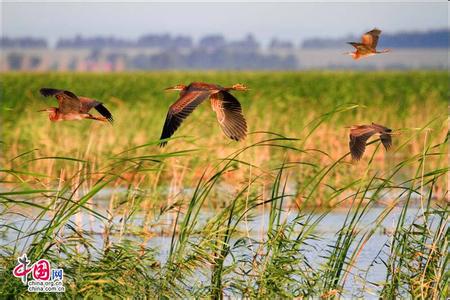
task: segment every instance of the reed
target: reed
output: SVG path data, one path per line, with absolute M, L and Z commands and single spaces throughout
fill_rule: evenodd
M 0 161 L 1 166 L 10 166 L 10 159 L 31 150 L 15 161 L 14 170 L 44 174 L 49 177 L 40 179 L 48 185 L 50 179 L 58 177 L 66 160 L 51 160 L 42 158 L 59 156 L 89 161 L 94 169 L 107 164 L 109 159 L 123 150 L 150 143 L 159 137 L 168 106 L 178 97 L 173 93 L 165 93 L 162 89 L 175 83 L 196 80 L 223 83 L 245 82 L 252 90 L 237 95 L 243 106 L 244 113 L 249 121 L 250 134 L 245 142 L 239 144 L 225 139 L 211 111 L 201 107 L 190 116 L 176 134 L 179 139 L 169 144 L 167 150 L 157 150 L 162 154 L 166 151 L 174 152 L 196 147 L 198 153 L 179 165 L 176 160 L 170 161 L 171 166 L 158 173 L 147 174 L 144 185 L 151 186 L 167 185 L 185 169 L 183 180 L 191 186 L 200 178 L 205 166 L 220 157 L 226 157 L 235 149 L 253 144 L 265 136 L 262 132 L 277 132 L 284 136 L 301 138 L 300 143 L 294 145 L 307 152 L 290 153 L 290 161 L 302 161 L 308 155 L 308 160 L 315 163 L 323 159 L 332 161 L 348 153 L 348 126 L 359 123 L 377 122 L 402 131 L 401 145 L 394 142 L 394 151 L 386 155 L 381 151 L 377 151 L 373 164 L 382 169 L 422 150 L 424 134 L 418 130 L 430 121 L 431 116 L 439 118 L 427 127 L 434 142 L 441 141 L 447 133 L 447 76 L 445 72 L 377 72 L 373 73 L 327 72 L 288 73 L 230 72 L 159 72 L 154 73 L 94 74 L 48 74 L 8 73 L 2 74 L 2 83 L 9 88 L 3 90 L 2 109 L 2 154 Z M 35 111 L 54 104 L 54 100 L 41 97 L 38 93 L 40 87 L 49 85 L 73 90 L 81 95 L 88 95 L 105 102 L 114 114 L 116 121 L 114 126 L 92 122 L 71 122 L 51 123 L 44 114 Z M 246 153 L 243 159 L 248 160 L 258 157 L 252 162 L 259 165 L 282 160 L 277 151 L 260 147 Z M 350 175 L 353 171 L 364 172 L 364 163 L 331 174 L 337 184 L 344 185 L 352 180 Z M 297 181 L 312 176 L 305 164 L 305 171 L 294 175 Z M 305 205 L 329 205 L 319 200 L 326 197 L 315 197 L 314 202 Z M 148 147 L 135 150 L 143 156 Z M 237 181 L 246 175 L 234 172 Z M 440 164 L 432 157 L 427 164 Z M 23 180 L 33 180 L 28 178 L 22 173 Z M 132 173 L 121 175 L 131 178 Z
M 87 297 L 210 298 L 307 298 L 366 297 L 440 299 L 448 296 L 448 264 L 447 117 L 442 115 L 442 73 L 407 73 L 318 73 L 296 74 L 237 73 L 240 80 L 261 88 L 261 92 L 240 97 L 250 120 L 257 120 L 269 96 L 277 97 L 266 123 L 255 121 L 261 131 L 251 133 L 246 142 L 238 148 L 231 142 L 217 142 L 218 130 L 210 128 L 206 138 L 192 139 L 181 135 L 170 140 L 167 149 L 160 150 L 157 139 L 138 133 L 145 128 L 151 133 L 154 120 L 145 120 L 133 130 L 126 123 L 113 128 L 86 123 L 50 125 L 46 120 L 37 121 L 42 131 L 32 134 L 31 113 L 23 106 L 24 115 L 18 117 L 16 126 L 7 121 L 0 175 L 0 283 L 0 296 L 7 297 L 37 298 L 42 295 L 28 293 L 22 283 L 10 273 L 21 254 L 26 253 L 32 261 L 45 258 L 64 270 L 66 291 L 61 298 Z M 368 144 L 365 158 L 358 164 L 350 164 L 345 133 L 337 133 L 335 128 L 363 118 L 362 111 L 388 120 L 387 114 L 401 115 L 392 127 L 406 129 L 395 139 L 393 152 L 385 153 L 376 140 Z M 85 88 L 86 94 L 95 93 L 93 80 L 98 75 L 6 74 L 6 81 L 19 80 L 6 95 L 21 94 L 20 86 L 59 85 L 73 83 Z M 130 92 L 149 83 L 159 88 L 187 78 L 185 73 L 166 73 L 157 81 L 157 74 L 105 75 L 105 86 L 112 82 Z M 393 97 L 401 95 L 408 101 L 425 99 L 424 114 L 413 116 L 397 112 L 397 104 L 384 100 L 385 94 Z M 143 95 L 136 95 L 133 103 L 117 102 L 118 114 L 144 115 L 140 102 L 148 99 Z M 363 97 L 360 104 L 349 103 L 351 87 L 347 80 L 359 81 L 374 101 L 371 105 L 358 84 L 354 93 Z M 232 73 L 192 73 L 203 80 L 236 81 Z M 261 83 L 286 83 L 294 90 L 277 95 Z M 313 114 L 291 105 L 285 114 L 280 112 L 300 98 L 312 108 Z M 62 133 L 74 136 L 65 145 L 56 144 L 53 139 Z M 335 214 L 343 214 L 342 222 L 327 223 Z M 367 253 L 374 254 L 369 265 L 360 264 Z M 321 108 L 343 94 L 342 103 Z M 319 104 L 307 101 L 310 96 L 325 102 Z M 38 97 L 28 93 L 30 101 L 37 105 Z M 192 121 L 210 118 L 200 113 Z M 125 84 L 131 77 L 134 81 L 134 89 Z M 382 115 L 373 103 L 385 106 Z M 432 93 L 425 88 L 431 85 L 437 88 Z M 375 281 L 371 276 L 376 272 L 381 274 Z M 298 114 L 298 125 L 291 118 Z M 411 104 L 410 113 L 419 106 Z M 159 94 L 151 88 L 156 100 Z M 116 139 L 121 133 L 124 140 Z

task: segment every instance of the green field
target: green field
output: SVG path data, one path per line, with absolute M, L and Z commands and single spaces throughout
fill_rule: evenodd
M 171 72 L 104 74 L 38 74 L 2 73 L 0 217 L 6 224 L 0 231 L 7 241 L 14 235 L 14 243 L 0 244 L 0 281 L 9 282 L 0 288 L 0 294 L 11 295 L 17 293 L 33 298 L 10 273 L 18 255 L 26 252 L 30 258 L 50 257 L 66 269 L 66 298 L 78 296 L 146 295 L 151 298 L 208 297 L 323 297 L 355 295 L 347 286 L 361 252 L 396 209 L 396 217 L 384 265 L 385 279 L 375 284 L 368 282 L 361 292 L 386 297 L 442 298 L 447 292 L 445 272 L 448 260 L 448 155 L 448 74 L 444 72 L 414 72 L 216 72 Z M 250 134 L 244 142 L 229 141 L 221 131 L 209 103 L 205 102 L 188 117 L 165 149 L 157 145 L 168 107 L 179 95 L 163 88 L 192 81 L 214 82 L 224 86 L 242 82 L 251 89 L 246 92 L 232 92 L 242 103 Z M 64 89 L 102 101 L 115 117 L 114 125 L 86 120 L 54 123 L 37 110 L 56 105 L 56 101 L 39 96 L 41 86 Z M 397 131 L 392 150 L 386 153 L 376 138 L 372 138 L 360 163 L 352 162 L 348 153 L 348 126 L 371 122 L 385 125 Z M 335 229 L 329 250 L 317 268 L 310 265 L 303 251 L 321 237 L 315 230 L 324 216 L 346 210 L 345 222 Z M 149 244 L 157 236 L 168 238 L 168 254 Z M 261 230 L 248 229 L 253 218 L 263 215 L 268 217 Z M 363 217 L 376 208 L 381 210 L 369 226 L 362 226 Z M 81 215 L 100 225 L 101 229 L 84 228 Z M 101 247 L 95 246 L 95 234 L 100 235 Z M 419 209 L 417 214 L 409 216 L 411 209 Z
M 126 149 L 158 140 L 168 107 L 177 97 L 176 93 L 162 91 L 165 87 L 196 80 L 229 85 L 239 82 L 247 84 L 251 90 L 244 93 L 234 92 L 242 104 L 250 132 L 255 132 L 246 141 L 239 143 L 230 141 L 223 135 L 208 102 L 204 103 L 186 121 L 174 136 L 185 137 L 170 144 L 163 152 L 157 147 L 146 148 L 145 153 L 161 153 L 190 148 L 199 149 L 200 153 L 190 156 L 189 162 L 182 162 L 189 168 L 200 168 L 200 174 L 206 164 L 219 158 L 224 158 L 236 150 L 267 137 L 263 131 L 276 133 L 288 137 L 301 139 L 294 146 L 324 151 L 334 160 L 348 152 L 348 125 L 375 122 L 396 129 L 406 129 L 395 142 L 393 154 L 386 156 L 380 150 L 375 159 L 381 163 L 395 163 L 394 156 L 400 158 L 422 152 L 425 135 L 418 129 L 426 127 L 433 130 L 426 138 L 435 143 L 441 142 L 446 134 L 447 98 L 448 78 L 445 72 L 392 73 L 206 73 L 170 73 L 96 74 L 3 74 L 2 81 L 5 87 L 3 95 L 2 108 L 3 151 L 2 164 L 14 157 L 32 149 L 39 149 L 31 157 L 58 156 L 88 159 L 95 164 L 101 164 L 107 158 Z M 113 127 L 88 121 L 82 122 L 50 123 L 45 114 L 35 111 L 50 106 L 56 106 L 56 100 L 43 98 L 38 91 L 43 86 L 62 88 L 103 101 L 112 112 L 116 121 Z M 264 150 L 259 153 L 249 153 L 247 158 L 258 164 L 271 160 L 273 154 Z M 59 173 L 58 164 L 52 167 L 36 164 L 27 171 L 44 172 L 53 176 Z

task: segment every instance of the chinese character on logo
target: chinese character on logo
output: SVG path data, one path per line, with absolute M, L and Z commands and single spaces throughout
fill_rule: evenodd
M 48 261 L 44 259 L 42 259 L 38 261 L 32 266 L 34 267 L 33 272 L 33 278 L 36 280 L 41 280 L 46 281 L 50 279 L 50 265 Z
M 52 274 L 51 279 L 54 280 L 58 280 L 63 281 L 63 269 L 52 269 Z
M 13 275 L 16 277 L 20 277 L 25 286 L 27 282 L 28 273 L 32 272 L 33 279 L 38 280 L 46 281 L 50 279 L 51 271 L 50 263 L 46 259 L 42 259 L 38 261 L 29 267 L 30 262 L 28 259 L 26 253 L 17 259 L 19 263 L 13 270 Z
M 24 285 L 28 286 L 27 291 L 30 292 L 54 292 L 61 293 L 65 292 L 65 288 L 63 284 L 64 273 L 64 269 L 52 269 L 49 261 L 45 259 L 41 259 L 32 264 L 28 259 L 27 255 L 25 253 L 17 259 L 18 263 L 14 268 L 12 272 L 15 277 L 20 278 Z M 32 273 L 32 279 L 28 280 L 28 274 Z
M 28 266 L 30 262 L 27 258 L 27 254 L 23 254 L 21 258 L 20 256 L 18 259 L 19 264 L 13 269 L 13 275 L 16 277 L 21 277 L 22 282 L 26 285 L 27 281 L 27 277 L 28 273 L 32 271 L 33 267 L 28 268 Z

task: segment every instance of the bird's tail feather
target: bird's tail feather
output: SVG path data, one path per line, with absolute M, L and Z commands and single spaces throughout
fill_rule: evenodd
M 108 109 L 100 103 L 99 104 L 95 106 L 95 109 L 105 118 L 111 123 L 115 122 L 112 116 L 112 115 Z

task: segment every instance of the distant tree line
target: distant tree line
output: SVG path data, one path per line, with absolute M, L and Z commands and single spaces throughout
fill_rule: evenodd
M 188 36 L 172 36 L 169 34 L 148 34 L 138 38 L 137 40 L 130 40 L 112 37 L 83 37 L 79 35 L 73 38 L 59 39 L 55 47 L 60 49 L 67 48 L 75 49 L 78 48 L 92 48 L 96 49 L 107 48 L 146 48 L 171 49 L 191 49 L 199 47 L 208 49 L 229 48 L 244 50 L 255 50 L 259 48 L 259 44 L 251 34 L 248 35 L 242 40 L 228 42 L 222 35 L 208 35 L 200 39 L 197 46 L 195 45 L 192 38 Z
M 221 48 L 211 51 L 207 49 L 198 48 L 193 50 L 186 54 L 176 51 L 166 51 L 151 55 L 142 54 L 132 57 L 127 60 L 127 64 L 128 68 L 145 70 L 150 69 L 219 69 L 240 70 L 255 70 L 259 69 L 286 70 L 293 70 L 298 68 L 298 61 L 296 57 L 292 55 L 283 56 L 272 54 L 264 55 L 252 50 L 242 51 L 236 51 Z
M 46 48 L 48 47 L 47 42 L 45 39 L 39 38 L 26 37 L 20 38 L 15 38 L 3 37 L 3 35 L 0 39 L 0 47 L 3 48 Z
M 439 30 L 433 30 L 425 32 L 408 32 L 391 34 L 383 33 L 378 43 L 379 47 L 394 48 L 448 48 L 450 31 L 449 29 L 443 29 Z M 302 48 L 308 49 L 329 48 L 341 48 L 346 42 L 353 41 L 359 41 L 362 36 L 347 36 L 349 37 L 334 39 L 314 38 L 305 40 L 302 45 Z
M 91 49 L 114 48 L 144 48 L 173 49 L 194 49 L 199 48 L 212 50 L 225 49 L 240 50 L 247 51 L 260 49 L 260 43 L 255 39 L 253 35 L 249 34 L 242 40 L 232 41 L 226 40 L 224 36 L 219 34 L 209 35 L 203 37 L 195 44 L 192 37 L 179 35 L 175 36 L 168 34 L 146 34 L 134 40 L 114 37 L 97 36 L 93 37 L 85 37 L 80 35 L 70 38 L 62 38 L 57 41 L 56 48 L 61 49 L 74 49 L 87 48 Z M 381 47 L 404 48 L 448 48 L 450 29 L 442 29 L 423 32 L 409 32 L 390 34 L 383 34 L 379 43 Z M 46 40 L 42 38 L 23 37 L 19 38 L 1 37 L 0 42 L 0 47 L 5 48 L 47 48 L 48 44 Z M 321 38 L 314 38 L 305 40 L 301 45 L 301 48 L 341 48 L 346 42 L 359 40 L 361 36 L 347 36 L 349 37 L 335 39 Z M 294 49 L 297 47 L 290 41 L 281 40 L 274 38 L 269 43 L 268 48 L 272 50 Z

